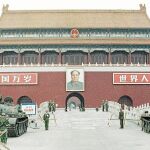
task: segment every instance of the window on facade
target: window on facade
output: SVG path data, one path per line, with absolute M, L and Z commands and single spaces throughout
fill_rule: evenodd
M 148 55 L 146 52 L 139 51 L 135 51 L 137 52 L 133 52 L 131 55 L 131 62 L 134 64 L 139 64 L 137 63 L 142 64 L 143 64 L 147 63 L 148 57 L 147 59 Z
M 118 38 L 125 38 L 126 37 L 126 33 L 124 32 L 111 32 L 110 30 L 110 37 L 116 38 L 120 37 Z
M 107 64 L 108 54 L 106 52 L 102 51 L 95 51 L 91 53 L 91 63 L 93 64 L 97 64 L 95 63 L 99 64 L 103 64 L 103 63 Z
M 47 52 L 42 53 L 42 64 L 53 64 L 51 63 L 56 64 L 57 64 L 58 53 L 56 52 L 51 52 L 45 51 Z
M 53 38 L 57 38 L 60 37 L 60 33 L 59 30 L 48 30 L 46 31 L 45 31 L 42 33 L 43 37 Z
M 83 38 L 86 37 L 87 38 L 89 34 L 88 32 L 84 31 L 80 31 L 79 36 L 79 37 Z
M 122 64 L 126 63 L 127 65 L 128 61 L 128 53 L 123 51 L 116 51 L 112 53 L 111 56 L 111 63 L 114 64 L 118 64 L 116 63 L 121 64 Z
M 17 31 L 12 31 L 6 30 L 8 31 L 3 30 L 5 31 L 2 30 L 0 33 L 0 37 L 3 38 L 14 38 L 19 37 L 19 35 Z
M 60 36 L 64 38 L 72 37 L 71 36 L 70 31 L 62 31 L 61 33 L 60 31 Z
M 68 63 L 70 65 L 81 65 L 82 63 L 87 64 L 87 53 L 82 52 L 78 51 L 71 51 L 73 52 L 68 51 L 68 52 L 63 53 L 62 58 L 62 63 L 64 64 Z
M 25 64 L 38 64 L 38 53 L 34 52 L 27 51 L 29 52 L 24 52 L 22 55 L 22 63 Z
M 148 36 L 148 32 L 142 31 L 133 31 L 129 32 L 129 37 L 132 38 L 146 38 Z
M 108 37 L 109 36 L 108 32 L 104 31 L 92 31 L 90 35 L 92 38 L 104 37 Z
M 24 36 L 22 37 L 29 38 L 38 38 L 39 36 L 39 32 L 29 31 L 24 31 L 22 35 Z
M 3 55 L 3 64 L 10 65 L 8 64 L 13 64 L 11 65 L 16 64 L 17 64 L 18 60 L 18 54 L 14 52 L 4 52 Z

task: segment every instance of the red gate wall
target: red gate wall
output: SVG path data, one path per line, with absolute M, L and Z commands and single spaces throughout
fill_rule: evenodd
M 149 102 L 150 94 L 150 85 L 113 85 L 113 73 L 111 72 L 85 72 L 85 91 L 83 92 L 78 92 L 84 97 L 85 103 L 85 107 L 95 107 L 99 106 L 102 100 L 105 99 L 111 100 L 118 101 L 120 97 L 126 95 L 130 97 L 133 101 L 133 105 L 136 106 L 143 103 Z M 17 99 L 21 97 L 22 96 L 27 96 L 31 98 L 31 99 L 39 104 L 44 101 L 51 100 L 49 99 L 54 99 L 58 105 L 58 107 L 65 107 L 65 105 L 66 97 L 72 92 L 66 92 L 66 76 L 65 72 L 41 72 L 39 73 L 38 74 L 38 84 L 36 85 L 0 85 L 0 92 L 2 96 L 7 97 L 5 96 L 10 96 L 14 99 L 15 103 L 17 103 Z

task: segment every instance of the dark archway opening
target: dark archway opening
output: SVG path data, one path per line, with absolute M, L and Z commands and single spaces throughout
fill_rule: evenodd
M 74 92 L 70 94 L 66 97 L 65 108 L 67 111 L 68 107 L 77 108 L 75 107 L 85 108 L 84 99 L 84 98 L 80 93 Z
M 125 95 L 123 96 L 121 96 L 118 101 L 118 103 L 127 105 L 128 106 L 133 106 L 133 102 L 131 98 L 129 96 Z
M 26 96 L 21 96 L 23 97 L 20 97 L 17 101 L 18 104 L 27 103 L 34 103 L 30 97 Z

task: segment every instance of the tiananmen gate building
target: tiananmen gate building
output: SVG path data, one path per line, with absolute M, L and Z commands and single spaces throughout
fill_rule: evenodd
M 140 10 L 9 10 L 8 5 L 5 5 L 0 18 L 0 94 L 4 97 L 12 97 L 15 103 L 20 103 L 32 101 L 38 104 L 51 99 L 55 101 L 58 105 L 58 107 L 66 107 L 69 103 L 73 103 L 76 105 L 81 105 L 85 107 L 95 107 L 99 106 L 102 100 L 112 100 L 132 106 L 136 106 L 143 103 L 149 102 L 150 98 L 150 20 L 147 15 L 145 5 L 140 5 Z M 77 73 L 78 79 L 75 84 L 71 81 L 77 77 L 73 76 L 73 72 Z M 70 87 L 75 85 L 75 87 Z

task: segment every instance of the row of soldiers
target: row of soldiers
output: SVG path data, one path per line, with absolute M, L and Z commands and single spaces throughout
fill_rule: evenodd
M 48 130 L 49 126 L 50 111 L 51 113 L 52 111 L 52 115 L 56 110 L 56 105 L 54 101 L 49 101 L 48 106 L 49 112 L 47 109 L 46 111 L 44 115 L 43 114 L 43 118 L 45 125 L 45 130 Z M 124 115 L 123 108 L 121 108 L 119 113 L 120 127 L 120 128 L 124 128 Z M 108 112 L 109 104 L 108 106 L 108 101 L 106 100 L 104 101 L 102 101 L 102 111 L 104 111 Z M 82 111 L 84 111 L 83 109 Z
M 48 104 L 48 105 L 49 112 L 53 112 L 52 113 L 56 111 L 56 103 L 55 102 L 50 100 Z

